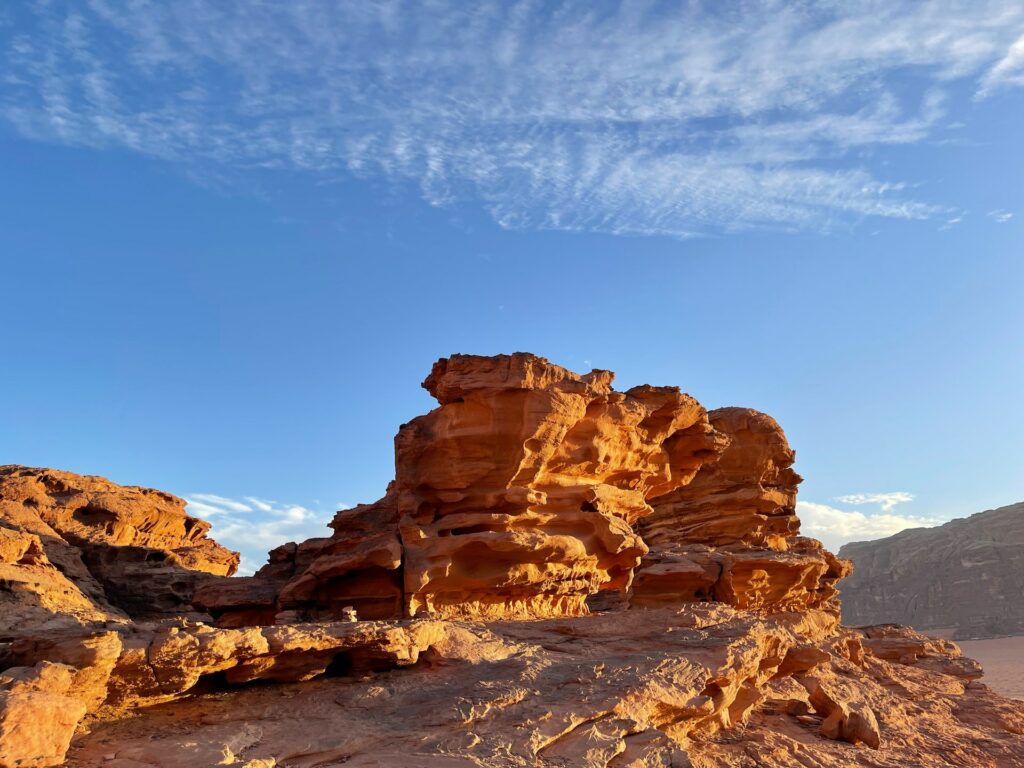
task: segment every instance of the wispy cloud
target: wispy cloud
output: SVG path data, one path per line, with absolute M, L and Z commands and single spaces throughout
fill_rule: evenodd
M 914 499 L 914 495 L 906 492 L 890 492 L 888 493 L 864 493 L 852 494 L 837 497 L 833 500 L 843 503 L 853 505 L 861 505 L 870 504 L 877 505 L 885 512 L 890 512 L 899 504 L 909 502 Z
M 987 213 L 987 216 L 992 219 L 997 223 L 1001 224 L 1008 223 L 1013 218 L 1014 214 L 1011 212 L 1001 209 L 995 209 Z
M 241 501 L 213 494 L 193 494 L 186 497 L 189 513 L 208 520 L 212 523 L 210 535 L 221 544 L 242 553 L 239 575 L 250 575 L 263 564 L 270 549 L 290 541 L 301 541 L 311 537 L 328 536 L 333 532 L 326 525 L 333 518 L 334 512 L 247 496 Z
M 878 178 L 860 157 L 877 147 L 924 141 L 945 117 L 948 91 L 955 81 L 971 82 L 979 95 L 1020 84 L 1024 7 L 1016 0 L 956 0 L 824 3 L 675 4 L 566 2 L 463 3 L 452 0 L 339 4 L 306 0 L 269 5 L 240 2 L 92 0 L 81 4 L 40 3 L 0 31 L 6 58 L 0 81 L 0 117 L 27 137 L 97 147 L 118 146 L 183 164 L 231 171 L 282 168 L 336 176 L 339 172 L 412 185 L 432 204 L 480 203 L 502 226 L 685 236 L 749 229 L 821 229 L 867 216 L 919 219 L 947 213 L 944 201 L 922 200 L 903 180 Z
M 992 66 L 985 74 L 981 81 L 978 96 L 982 98 L 999 89 L 1014 86 L 1024 86 L 1024 34 L 1022 34 L 1009 49 L 1007 53 Z
M 883 538 L 909 528 L 932 527 L 946 522 L 937 518 L 916 516 L 898 515 L 887 512 L 865 513 L 858 510 L 843 510 L 829 505 L 799 500 L 797 504 L 797 511 L 801 521 L 801 530 L 805 534 L 819 539 L 835 552 L 845 543 Z

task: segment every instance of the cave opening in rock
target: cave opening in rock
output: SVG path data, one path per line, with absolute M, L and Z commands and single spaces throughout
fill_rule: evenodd
M 77 509 L 72 514 L 74 519 L 86 525 L 95 526 L 106 526 L 113 523 L 118 519 L 116 514 L 100 507 L 92 505 L 87 505 Z
M 353 661 L 350 653 L 344 651 L 335 654 L 323 673 L 323 677 L 333 678 L 338 677 L 349 677 L 353 675 Z

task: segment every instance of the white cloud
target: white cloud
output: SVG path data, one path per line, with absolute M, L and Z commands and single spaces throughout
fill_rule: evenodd
M 883 538 L 909 528 L 930 527 L 941 524 L 946 521 L 937 518 L 899 515 L 883 512 L 866 514 L 860 511 L 846 511 L 828 505 L 800 500 L 797 504 L 797 511 L 801 521 L 801 531 L 805 534 L 821 540 L 831 551 L 836 551 L 845 543 Z
M 889 493 L 865 493 L 853 494 L 836 497 L 834 500 L 842 503 L 854 505 L 876 504 L 885 512 L 891 512 L 896 505 L 912 501 L 915 495 L 905 492 L 891 492 Z
M 1001 224 L 1008 223 L 1013 217 L 1014 213 L 1001 209 L 997 209 L 988 212 L 987 216 L 992 219 L 997 223 Z
M 269 550 L 290 541 L 301 541 L 309 538 L 330 536 L 332 532 L 327 526 L 334 515 L 333 511 L 328 512 L 293 504 L 281 504 L 277 502 L 253 497 L 245 497 L 246 504 L 230 498 L 211 494 L 194 494 L 186 497 L 188 513 L 211 521 L 210 536 L 219 543 L 242 554 L 238 575 L 251 575 L 265 563 Z
M 1024 86 L 1024 35 L 1021 35 L 1002 58 L 993 65 L 981 80 L 981 86 L 978 93 L 979 97 L 984 97 L 992 92 L 1001 88 L 1013 86 Z
M 190 503 L 196 503 L 213 510 L 212 514 L 222 514 L 225 512 L 252 512 L 252 507 L 232 499 L 212 494 L 195 494 L 189 498 Z
M 605 7 L 583 0 L 555 4 L 431 2 L 334 3 L 304 0 L 267 6 L 240 2 L 92 0 L 69 7 L 40 2 L 23 25 L 0 27 L 0 50 L 7 51 L 0 83 L 0 117 L 27 137 L 97 147 L 116 146 L 208 170 L 297 169 L 337 179 L 339 172 L 412 185 L 433 205 L 479 202 L 502 226 L 685 236 L 749 229 L 824 229 L 867 216 L 920 219 L 946 213 L 946 206 L 921 199 L 900 179 L 877 179 L 861 157 L 877 147 L 923 141 L 944 119 L 951 84 L 964 78 L 981 92 L 1018 83 L 1024 7 L 1018 0 L 953 0 L 831 3 L 651 4 L 629 1 Z
M 245 501 L 249 502 L 254 507 L 258 510 L 264 512 L 272 511 L 276 502 L 269 500 L 261 499 L 253 497 L 245 497 Z

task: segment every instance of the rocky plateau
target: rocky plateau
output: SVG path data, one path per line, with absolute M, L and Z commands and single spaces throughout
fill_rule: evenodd
M 982 671 L 953 644 L 892 624 L 851 628 L 841 625 L 838 587 L 851 565 L 799 533 L 793 451 L 773 418 L 745 407 L 708 410 L 675 387 L 640 386 L 618 393 L 608 370 L 579 375 L 528 353 L 488 357 L 457 355 L 437 361 L 424 383 L 439 407 L 401 426 L 395 440 L 395 477 L 379 500 L 337 513 L 324 537 L 281 544 L 253 577 L 232 577 L 239 558 L 206 536 L 210 525 L 186 514 L 184 502 L 173 495 L 55 470 L 5 466 L 0 476 L 0 768 L 195 768 L 233 765 L 242 768 L 573 766 L 589 768 L 915 766 L 1024 766 L 1024 702 L 1004 699 L 978 681 Z

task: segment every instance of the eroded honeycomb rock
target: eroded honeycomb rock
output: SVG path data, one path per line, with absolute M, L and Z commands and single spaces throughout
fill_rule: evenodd
M 230 575 L 237 568 L 239 556 L 206 537 L 211 524 L 186 514 L 184 500 L 159 491 L 118 485 L 100 477 L 10 465 L 0 467 L 0 569 L 12 586 L 0 595 L 0 631 L 19 628 L 27 618 L 37 626 L 48 620 L 53 625 L 127 620 L 129 616 L 176 615 L 188 610 L 195 586 L 210 575 Z

